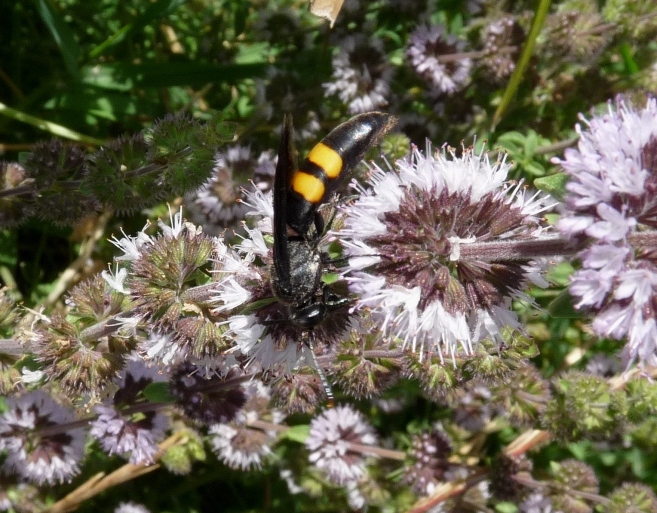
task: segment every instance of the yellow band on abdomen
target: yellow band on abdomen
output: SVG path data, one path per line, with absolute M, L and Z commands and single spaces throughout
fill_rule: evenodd
M 302 171 L 297 171 L 292 180 L 292 189 L 299 194 L 306 200 L 314 204 L 320 202 L 325 192 L 325 187 L 322 181 L 314 176 Z
M 333 179 L 337 178 L 342 170 L 343 162 L 342 157 L 334 150 L 328 146 L 320 142 L 314 146 L 308 155 L 307 159 L 321 168 L 326 174 L 329 179 Z

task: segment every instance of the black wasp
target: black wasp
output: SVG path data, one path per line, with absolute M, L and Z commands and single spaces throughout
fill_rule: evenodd
M 301 165 L 297 168 L 292 120 L 290 115 L 285 114 L 274 183 L 273 254 L 273 272 L 271 284 L 274 294 L 287 307 L 289 320 L 301 330 L 311 330 L 319 325 L 331 311 L 345 305 L 350 300 L 332 293 L 326 284 L 322 284 L 323 267 L 330 262 L 327 254 L 321 252 L 318 246 L 325 232 L 324 219 L 318 208 L 331 199 L 365 155 L 397 121 L 393 116 L 378 111 L 358 115 L 335 128 L 312 149 Z
M 312 334 L 319 331 L 324 339 L 343 331 L 347 324 L 346 309 L 349 299 L 332 292 L 322 279 L 325 266 L 331 263 L 328 255 L 320 250 L 319 245 L 325 230 L 324 218 L 318 208 L 332 198 L 364 156 L 397 121 L 393 116 L 376 111 L 355 116 L 337 127 L 315 145 L 301 165 L 297 166 L 292 120 L 290 115 L 285 115 L 274 182 L 273 251 L 273 264 L 271 286 L 274 293 L 287 310 L 286 322 L 275 321 L 269 325 L 274 339 L 280 339 L 281 334 L 287 341 L 300 334 L 306 336 L 296 341 L 298 345 L 305 344 L 311 355 L 312 362 L 320 375 L 330 406 L 333 402 L 332 393 L 324 374 L 316 361 L 313 349 Z

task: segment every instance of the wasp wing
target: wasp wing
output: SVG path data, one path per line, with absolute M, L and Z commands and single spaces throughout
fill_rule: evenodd
M 273 235 L 274 239 L 273 254 L 274 269 L 278 280 L 289 281 L 290 277 L 290 266 L 286 216 L 288 191 L 293 174 L 296 170 L 296 156 L 294 140 L 294 132 L 291 114 L 285 114 L 283 124 L 274 181 L 273 196 Z

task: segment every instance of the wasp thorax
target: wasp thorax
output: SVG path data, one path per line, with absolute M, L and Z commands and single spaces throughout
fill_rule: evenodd
M 280 300 L 290 305 L 297 306 L 307 303 L 318 291 L 321 279 L 321 257 L 319 252 L 305 240 L 288 240 L 288 253 L 290 266 L 288 279 L 281 279 L 274 271 L 271 282 L 273 291 Z

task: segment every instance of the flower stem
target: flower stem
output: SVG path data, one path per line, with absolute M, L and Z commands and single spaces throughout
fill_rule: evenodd
M 541 239 L 523 240 L 513 240 L 489 242 L 484 241 L 464 244 L 462 243 L 460 249 L 460 261 L 482 261 L 492 262 L 499 261 L 525 261 L 538 258 L 550 258 L 573 255 L 582 250 L 581 244 L 571 240 L 559 237 Z

